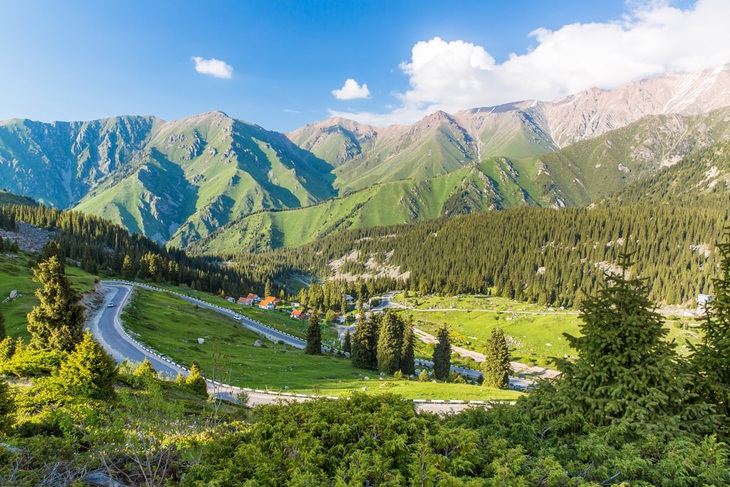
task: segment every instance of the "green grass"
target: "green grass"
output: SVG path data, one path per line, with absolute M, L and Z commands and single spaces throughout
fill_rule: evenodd
M 32 269 L 36 263 L 35 258 L 22 252 L 16 256 L 0 255 L 0 308 L 5 318 L 5 323 L 7 334 L 12 337 L 22 337 L 27 341 L 29 335 L 26 330 L 27 322 L 26 315 L 39 303 L 33 292 L 39 287 L 39 283 L 34 280 Z M 96 277 L 89 274 L 80 269 L 66 265 L 66 273 L 76 291 L 80 293 L 89 291 L 94 288 L 94 281 Z M 1 301 L 8 297 L 12 290 L 16 290 L 22 296 L 3 304 Z
M 449 326 L 452 344 L 483 353 L 492 329 L 497 325 L 503 329 L 510 345 L 513 360 L 532 365 L 550 366 L 550 357 L 576 356 L 575 352 L 564 338 L 563 333 L 579 336 L 580 315 L 576 312 L 542 307 L 537 305 L 522 303 L 499 297 L 475 296 L 447 297 L 434 296 L 405 298 L 402 294 L 395 296 L 395 302 L 407 303 L 417 308 L 406 312 L 412 314 L 416 327 L 434 335 L 442 325 Z M 677 341 L 680 353 L 687 353 L 685 342 L 697 340 L 697 329 L 691 326 L 686 329 L 677 326 L 673 320 L 667 320 L 668 339 Z M 470 360 L 465 365 L 476 366 Z
M 173 295 L 137 289 L 129 306 L 125 309 L 124 320 L 126 328 L 140 335 L 140 341 L 181 363 L 188 365 L 194 360 L 198 361 L 205 376 L 238 386 L 309 394 L 342 395 L 364 388 L 372 392 L 396 392 L 408 398 L 456 399 L 487 400 L 491 399 L 510 400 L 520 396 L 516 391 L 501 391 L 466 385 L 421 383 L 389 378 L 381 380 L 375 371 L 367 371 L 354 368 L 348 359 L 330 356 L 309 356 L 294 348 L 265 341 L 265 347 L 255 347 L 254 343 L 260 336 L 242 328 L 233 320 L 213 311 L 195 306 Z M 205 344 L 198 344 L 197 338 L 205 338 Z

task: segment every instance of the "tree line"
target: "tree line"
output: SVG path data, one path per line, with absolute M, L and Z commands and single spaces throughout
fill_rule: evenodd
M 561 209 L 520 208 L 420 222 L 410 225 L 351 230 L 301 247 L 254 255 L 247 254 L 230 257 L 238 267 L 246 267 L 254 259 L 259 263 L 276 263 L 282 275 L 300 273 L 321 276 L 331 276 L 330 262 L 345 256 L 356 256 L 346 263 L 351 273 L 358 270 L 368 291 L 375 293 L 393 289 L 403 289 L 426 293 L 458 294 L 463 293 L 492 294 L 548 306 L 578 307 L 584 298 L 599 289 L 603 270 L 614 268 L 619 252 L 627 251 L 635 253 L 637 264 L 634 271 L 649 279 L 649 297 L 657 302 L 669 304 L 691 304 L 699 293 L 707 293 L 720 261 L 714 244 L 722 238 L 722 227 L 728 223 L 728 208 L 725 204 L 706 207 L 658 205 L 633 205 L 629 206 Z M 365 265 L 370 259 L 399 269 L 404 277 L 365 277 L 371 272 Z

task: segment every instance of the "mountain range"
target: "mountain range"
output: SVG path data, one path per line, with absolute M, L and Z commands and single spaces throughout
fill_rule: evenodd
M 500 209 L 522 205 L 557 207 L 588 205 L 730 136 L 730 65 L 698 73 L 670 75 L 639 81 L 614 90 L 588 90 L 554 102 L 527 101 L 454 113 L 436 112 L 412 125 L 378 128 L 335 117 L 283 135 L 214 111 L 167 123 L 152 116 L 126 116 L 86 122 L 37 122 L 20 118 L 0 123 L 0 180 L 3 189 L 33 198 L 45 204 L 100 215 L 159 242 L 203 252 L 231 252 L 299 245 L 342 229 L 408 222 L 419 219 Z

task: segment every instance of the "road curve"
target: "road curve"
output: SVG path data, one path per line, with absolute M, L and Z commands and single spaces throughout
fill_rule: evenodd
M 146 358 L 161 375 L 170 378 L 175 378 L 179 372 L 186 377 L 188 370 L 144 348 L 127 334 L 121 326 L 121 311 L 128 302 L 132 289 L 132 285 L 116 281 L 102 281 L 102 290 L 104 297 L 103 307 L 99 309 L 89 322 L 89 326 L 94 336 L 118 363 L 124 360 L 140 362 Z M 268 393 L 264 391 L 254 391 L 208 380 L 208 392 L 214 396 L 233 400 L 243 391 L 248 397 L 248 404 L 255 405 L 278 403 L 289 401 L 304 401 L 313 399 L 304 395 Z M 193 304 L 204 307 L 228 316 L 240 322 L 245 327 L 274 341 L 281 341 L 296 348 L 305 348 L 306 342 L 268 327 L 228 309 L 219 307 L 191 297 L 178 295 L 183 299 Z M 414 406 L 420 411 L 442 414 L 457 413 L 476 405 L 460 401 L 424 401 L 414 400 Z M 479 372 L 454 366 L 452 370 L 471 377 L 477 377 Z M 143 286 L 151 290 L 162 291 L 151 286 Z
M 145 359 L 149 360 L 156 371 L 166 378 L 175 378 L 179 372 L 186 377 L 189 370 L 162 358 L 152 352 L 141 347 L 138 343 L 128 336 L 121 326 L 121 311 L 128 302 L 131 294 L 132 286 L 128 285 L 108 282 L 103 282 L 101 291 L 104 295 L 103 305 L 88 323 L 90 329 L 92 333 L 106 351 L 118 362 L 126 360 L 133 362 L 141 362 Z M 208 392 L 217 397 L 228 399 L 236 399 L 240 393 L 245 392 L 248 396 L 248 403 L 253 406 L 264 404 L 271 404 L 289 400 L 300 401 L 310 399 L 305 397 L 287 396 L 282 396 L 253 391 L 224 384 L 208 381 Z M 114 303 L 114 307 L 109 307 L 109 303 Z M 195 301 L 200 306 L 202 302 Z
M 141 362 L 145 359 L 149 360 L 156 371 L 168 378 L 175 378 L 179 372 L 186 376 L 188 371 L 161 359 L 141 347 L 124 332 L 121 326 L 120 316 L 122 308 L 127 304 L 131 292 L 131 286 L 104 284 L 102 289 L 105 297 L 103 306 L 89 324 L 93 334 L 103 347 L 118 362 L 125 360 L 132 362 Z M 109 307 L 109 303 L 113 303 L 113 307 Z

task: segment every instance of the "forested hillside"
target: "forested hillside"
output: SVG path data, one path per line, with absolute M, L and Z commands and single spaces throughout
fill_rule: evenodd
M 266 265 L 238 270 L 223 266 L 217 260 L 188 257 L 185 252 L 174 248 L 167 249 L 138 234 L 131 234 L 120 226 L 94 216 L 76 212 L 68 212 L 42 206 L 33 207 L 8 205 L 0 207 L 0 229 L 13 230 L 17 221 L 23 221 L 35 226 L 54 231 L 63 253 L 67 257 L 78 262 L 80 266 L 90 273 L 116 276 L 126 279 L 151 279 L 157 282 L 188 286 L 192 288 L 217 294 L 221 292 L 245 294 L 254 290 L 263 293 L 265 283 L 270 275 L 279 273 L 276 264 L 272 262 L 273 268 Z

